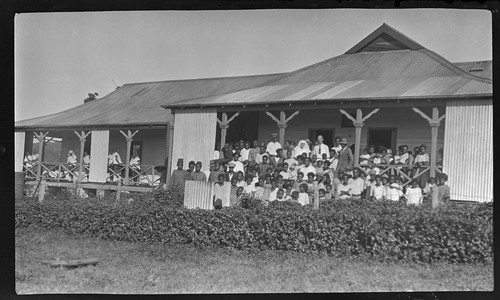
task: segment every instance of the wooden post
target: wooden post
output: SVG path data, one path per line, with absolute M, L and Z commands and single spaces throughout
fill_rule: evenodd
M 318 209 L 319 207 L 319 194 L 318 183 L 317 181 L 313 181 L 314 198 L 313 207 L 314 209 Z
M 42 179 L 40 183 L 40 186 L 38 192 L 38 199 L 40 202 L 43 201 L 46 191 L 47 186 L 46 185 L 46 180 Z
M 78 182 L 81 182 L 83 177 L 83 155 L 86 138 L 90 133 L 90 131 L 86 133 L 83 131 L 82 130 L 80 134 L 76 131 L 73 132 L 79 137 L 80 143 L 79 165 L 79 171 Z
M 439 111 L 437 107 L 433 107 L 432 112 L 432 117 L 428 116 L 417 108 L 413 108 L 414 111 L 420 115 L 429 122 L 429 124 L 431 127 L 431 142 L 430 165 L 430 176 L 435 177 L 436 164 L 437 150 L 437 145 L 438 129 L 440 125 L 441 120 L 445 118 L 446 115 L 444 114 L 439 118 Z
M 172 121 L 168 123 L 167 127 L 169 138 L 168 160 L 165 182 L 165 184 L 169 182 L 172 170 L 171 171 L 173 159 L 173 150 L 174 130 L 174 121 L 175 115 L 172 115 Z
M 279 142 L 283 148 L 285 141 L 285 130 L 289 121 L 301 111 L 298 111 L 295 112 L 287 118 L 286 119 L 286 115 L 284 111 L 280 111 L 280 117 L 279 119 L 274 116 L 271 112 L 267 112 L 265 113 L 269 116 L 276 122 L 279 129 Z
M 129 180 L 129 175 L 130 155 L 131 143 L 133 140 L 133 136 L 139 131 L 137 130 L 132 134 L 130 130 L 127 131 L 127 134 L 126 134 L 121 130 L 120 129 L 121 134 L 125 137 L 127 144 L 125 168 L 125 175 L 124 184 L 127 185 Z
M 230 119 L 227 118 L 227 114 L 223 112 L 222 115 L 221 120 L 220 121 L 217 117 L 217 121 L 221 130 L 221 144 L 220 148 L 221 152 L 223 147 L 224 147 L 226 140 L 226 136 L 227 130 L 229 127 L 229 123 L 235 118 L 239 115 L 239 112 L 235 113 Z
M 340 108 L 340 112 L 350 119 L 352 121 L 355 128 L 355 143 L 354 162 L 354 166 L 355 168 L 359 166 L 360 147 L 361 137 L 361 130 L 364 125 L 364 121 L 366 120 L 374 114 L 379 111 L 379 108 L 376 108 L 364 117 L 363 117 L 361 109 L 357 109 L 356 112 L 356 118 L 352 117 L 350 114 L 345 111 L 341 109 Z
M 436 209 L 438 206 L 439 205 L 438 200 L 438 193 L 439 195 L 438 187 L 439 186 L 435 185 L 431 187 L 430 191 L 431 205 L 432 209 Z
M 121 193 L 121 180 L 118 180 L 117 187 L 116 201 L 117 203 L 120 199 Z
M 42 161 L 43 149 L 43 145 L 46 135 L 47 137 L 48 132 L 43 133 L 43 132 L 38 133 L 34 132 L 35 137 L 38 139 L 39 143 L 39 157 L 37 165 L 38 165 L 36 179 L 39 180 L 40 180 L 42 171 Z

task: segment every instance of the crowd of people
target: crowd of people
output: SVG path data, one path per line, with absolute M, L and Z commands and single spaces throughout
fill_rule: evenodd
M 202 162 L 189 161 L 187 170 L 184 170 L 184 160 L 180 157 L 177 162 L 177 169 L 173 171 L 168 185 L 179 185 L 183 187 L 186 180 L 214 182 L 214 208 L 236 205 L 244 198 L 249 196 L 266 202 L 273 201 L 294 201 L 304 205 L 314 203 L 314 193 L 317 192 L 319 201 L 334 199 L 361 199 L 380 200 L 384 199 L 398 201 L 405 199 L 409 205 L 420 205 L 429 195 L 432 189 L 437 188 L 439 203 L 446 203 L 449 199 L 449 188 L 446 184 L 447 175 L 440 172 L 436 178 L 430 178 L 426 168 L 429 164 L 429 156 L 424 145 L 416 147 L 410 153 L 408 145 L 402 145 L 393 153 L 391 149 L 381 148 L 377 153 L 373 145 L 364 150 L 359 159 L 359 167 L 353 168 L 354 158 L 346 138 L 336 138 L 334 147 L 330 147 L 323 143 L 324 139 L 320 134 L 314 144 L 307 139 L 297 142 L 287 140 L 283 146 L 277 141 L 278 135 L 274 132 L 269 143 L 249 142 L 241 141 L 233 143 L 226 143 L 223 148 L 215 150 L 214 159 L 210 161 L 210 170 L 202 172 Z M 393 168 L 388 171 L 383 172 L 390 164 L 411 178 L 419 174 L 408 186 L 403 186 L 403 180 Z M 229 199 L 225 199 L 222 190 L 226 182 L 230 182 L 231 190 Z

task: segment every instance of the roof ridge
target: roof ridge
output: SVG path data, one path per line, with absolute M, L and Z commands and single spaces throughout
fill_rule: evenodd
M 440 55 L 428 49 L 424 48 L 419 50 L 424 54 L 458 75 L 474 80 L 486 83 L 492 84 L 492 83 L 491 79 L 470 74 L 470 73 L 463 70 Z
M 274 83 L 278 81 L 289 77 L 296 74 L 315 67 L 321 65 L 338 58 L 345 56 L 349 54 L 341 54 L 336 56 L 335 56 L 307 66 L 288 73 L 284 73 L 284 76 L 281 77 L 270 81 L 266 82 L 266 84 Z
M 157 83 L 175 82 L 186 81 L 198 81 L 211 80 L 226 79 L 247 78 L 252 77 L 280 75 L 288 74 L 285 72 L 281 73 L 272 73 L 264 74 L 242 75 L 238 76 L 216 77 L 197 78 L 183 79 L 165 80 L 155 81 L 143 82 L 127 83 L 123 84 L 123 86 L 128 85 L 126 86 L 142 84 Z
M 492 62 L 492 59 L 488 59 L 490 60 L 478 60 L 472 61 L 456 62 L 450 62 L 453 64 L 461 64 L 472 63 L 487 62 Z

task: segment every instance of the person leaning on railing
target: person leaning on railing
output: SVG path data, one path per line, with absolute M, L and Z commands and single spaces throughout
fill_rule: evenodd
M 129 173 L 129 177 L 133 178 L 133 181 L 136 182 L 140 180 L 140 157 L 139 157 L 137 152 L 134 152 L 132 157 L 129 163 L 130 168 Z

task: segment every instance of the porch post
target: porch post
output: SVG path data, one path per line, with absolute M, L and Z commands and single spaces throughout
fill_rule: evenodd
M 440 125 L 441 120 L 445 118 L 445 113 L 439 118 L 439 111 L 437 107 L 432 107 L 432 118 L 428 116 L 417 108 L 413 108 L 414 111 L 420 115 L 429 122 L 429 124 L 431 127 L 431 142 L 430 165 L 430 176 L 435 177 L 436 164 L 437 150 L 437 145 L 438 129 Z
M 39 157 L 37 165 L 38 165 L 37 172 L 36 180 L 40 180 L 42 171 L 42 161 L 43 149 L 43 145 L 46 135 L 47 137 L 48 132 L 43 133 L 45 132 L 40 131 L 40 133 L 33 132 L 35 136 L 39 142 Z
M 228 121 L 227 114 L 223 112 L 222 115 L 221 119 L 220 121 L 217 117 L 217 123 L 218 123 L 221 130 L 221 148 L 220 146 L 221 151 L 225 144 L 226 140 L 226 136 L 227 130 L 229 127 L 229 123 L 235 118 L 239 115 L 239 112 L 235 113 Z
M 130 153 L 131 143 L 133 140 L 133 136 L 139 131 L 137 130 L 132 134 L 130 130 L 127 131 L 127 134 L 126 134 L 121 130 L 120 129 L 121 134 L 125 137 L 127 144 L 125 168 L 125 173 L 124 184 L 127 185 L 129 180 L 129 173 L 130 157 Z
M 280 111 L 280 117 L 279 119 L 274 116 L 271 112 L 266 111 L 266 114 L 272 118 L 276 123 L 278 128 L 279 128 L 279 142 L 282 146 L 283 147 L 284 146 L 285 138 L 285 130 L 289 121 L 301 111 L 296 111 L 291 115 L 287 118 L 286 119 L 286 115 L 284 111 Z
M 168 141 L 169 145 L 168 150 L 168 158 L 167 169 L 166 173 L 165 184 L 169 181 L 172 171 L 171 168 L 173 160 L 173 150 L 174 130 L 174 121 L 175 116 L 176 115 L 172 114 L 172 121 L 168 123 L 167 127 L 168 135 Z
M 74 132 L 78 137 L 80 141 L 80 145 L 79 162 L 79 171 L 78 182 L 81 182 L 83 177 L 83 154 L 86 138 L 90 133 L 90 131 L 86 133 L 83 131 L 81 131 L 81 133 L 76 132 L 78 131 L 74 131 Z
M 341 109 L 340 108 L 340 112 L 350 119 L 352 121 L 355 128 L 355 144 L 354 163 L 354 167 L 359 167 L 360 146 L 361 130 L 364 125 L 364 121 L 366 120 L 374 114 L 379 111 L 379 108 L 376 108 L 364 117 L 363 117 L 361 109 L 357 109 L 356 112 L 356 118 L 352 117 L 350 114 L 345 111 Z

